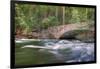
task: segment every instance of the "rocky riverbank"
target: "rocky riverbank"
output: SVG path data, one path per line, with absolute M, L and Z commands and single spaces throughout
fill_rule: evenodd
M 94 34 L 95 35 L 94 27 L 90 28 L 89 27 L 86 23 L 86 26 L 84 23 L 83 25 L 81 24 L 82 25 L 76 24 L 67 24 L 69 25 L 65 25 L 50 27 L 50 28 L 39 31 L 33 31 L 27 34 L 16 35 L 15 37 L 19 39 L 23 38 L 30 39 L 76 39 L 86 42 L 94 42 L 94 36 L 95 38 Z

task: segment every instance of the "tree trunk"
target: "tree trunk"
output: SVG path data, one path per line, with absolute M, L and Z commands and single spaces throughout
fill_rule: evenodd
M 62 10 L 63 10 L 63 14 L 62 18 L 63 20 L 62 21 L 64 22 L 62 22 L 64 26 L 65 22 L 65 7 L 63 5 Z

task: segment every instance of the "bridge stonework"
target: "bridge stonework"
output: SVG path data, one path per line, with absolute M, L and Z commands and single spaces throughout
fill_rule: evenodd
M 47 29 L 47 32 L 51 35 L 56 39 L 59 39 L 64 33 L 75 30 L 84 29 L 85 28 L 86 30 L 87 24 L 85 23 L 75 23 L 77 24 L 73 24 L 63 25 L 51 27 Z

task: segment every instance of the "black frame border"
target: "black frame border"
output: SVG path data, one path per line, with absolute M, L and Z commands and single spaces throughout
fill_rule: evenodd
M 96 14 L 97 10 L 96 12 L 97 8 L 96 5 L 87 5 L 73 4 L 62 3 L 58 3 L 44 2 L 29 1 L 21 1 L 13 0 L 15 1 L 11 1 L 10 4 L 10 47 L 11 45 L 10 50 L 11 48 L 10 52 L 11 56 L 10 54 L 10 68 L 14 69 L 15 68 L 22 68 L 37 67 L 43 67 L 54 66 L 69 65 L 73 65 L 88 64 L 92 64 L 97 62 L 97 56 L 96 58 L 97 54 L 97 51 L 96 53 L 97 50 L 96 51 L 97 46 L 97 44 L 96 46 L 97 42 L 96 39 L 97 41 L 96 37 L 97 39 L 96 35 L 97 36 L 96 32 L 97 34 L 96 25 L 97 27 L 96 22 Z M 94 12 L 95 18 L 95 38 L 94 36 L 95 40 L 95 49 L 93 50 L 95 50 L 94 54 L 95 56 L 95 60 L 94 61 L 84 62 L 79 62 L 65 63 L 61 63 L 47 64 L 35 65 L 31 65 L 19 66 L 15 66 L 15 42 L 14 29 L 15 23 L 14 25 L 15 21 L 15 18 L 14 20 L 15 14 L 15 5 L 16 3 L 21 4 L 30 4 L 43 5 L 47 5 L 60 6 L 64 6 L 79 7 L 94 8 L 95 10 L 95 14 Z

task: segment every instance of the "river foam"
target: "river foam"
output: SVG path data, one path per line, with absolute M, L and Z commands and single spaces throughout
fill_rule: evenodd
M 95 48 L 94 43 L 85 43 L 78 40 L 57 40 L 43 39 L 45 40 L 42 39 L 38 41 L 42 41 L 44 44 L 44 46 L 40 46 L 36 45 L 38 46 L 30 45 L 26 45 L 21 48 L 30 48 L 28 47 L 33 48 L 37 48 L 42 49 L 38 51 L 42 52 L 43 51 L 50 53 L 51 53 L 55 56 L 57 57 L 55 58 L 65 59 L 63 60 L 67 63 L 74 62 L 79 62 L 90 61 L 94 61 L 94 54 L 95 56 L 94 51 Z M 20 39 L 22 40 L 17 40 L 14 42 L 18 43 L 22 43 L 32 41 L 36 41 L 33 39 L 29 40 L 31 39 Z M 70 50 L 65 50 L 64 52 L 64 49 L 68 49 Z

